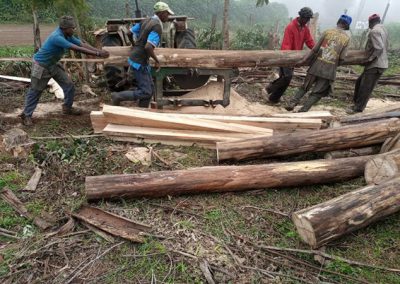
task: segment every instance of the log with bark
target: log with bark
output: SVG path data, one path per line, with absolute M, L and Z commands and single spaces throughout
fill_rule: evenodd
M 173 171 L 166 171 L 135 174 L 92 176 L 88 176 L 85 181 L 86 195 L 88 200 L 116 198 L 155 197 L 174 195 L 207 193 L 220 192 L 229 192 L 260 189 L 289 187 L 340 182 L 358 177 L 363 175 L 365 164 L 371 157 L 356 157 L 336 160 L 321 160 L 301 162 L 280 163 L 261 165 L 231 166 L 215 166 Z
M 359 189 L 325 202 L 296 212 L 292 214 L 292 219 L 302 239 L 313 248 L 320 247 L 344 235 L 357 230 L 400 210 L 400 175 L 379 185 L 372 185 Z
M 358 125 L 352 125 L 322 130 L 303 133 L 297 133 L 278 135 L 266 138 L 257 138 L 247 139 L 229 142 L 217 142 L 217 155 L 218 161 L 233 160 L 240 160 L 265 157 L 277 157 L 310 152 L 324 152 L 343 149 L 362 147 L 382 143 L 388 138 L 396 135 L 400 130 L 400 119 L 390 119 L 383 121 L 364 123 L 362 128 Z
M 377 146 L 374 146 L 359 148 L 350 149 L 333 151 L 326 153 L 324 157 L 326 159 L 334 159 L 343 158 L 354 157 L 372 155 L 379 154 L 380 150 L 380 145 L 375 145 Z
M 162 67 L 185 67 L 208 68 L 225 68 L 248 67 L 276 67 L 287 66 L 292 67 L 306 55 L 307 51 L 278 51 L 265 50 L 259 51 L 237 50 L 211 50 L 189 49 L 179 49 L 164 48 L 160 49 L 156 49 L 156 53 Z M 111 57 L 105 60 L 105 64 L 117 65 L 120 64 L 126 65 L 128 56 L 130 55 L 131 47 L 102 47 L 110 53 Z M 359 64 L 365 62 L 367 58 L 365 52 L 353 50 L 348 52 L 344 65 Z
M 379 184 L 386 180 L 394 177 L 395 176 L 400 175 L 400 149 L 398 149 L 393 151 L 382 154 L 374 157 L 366 163 L 365 172 L 364 174 L 367 184 Z

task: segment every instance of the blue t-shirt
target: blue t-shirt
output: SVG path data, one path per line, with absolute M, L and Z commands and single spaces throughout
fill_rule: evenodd
M 57 28 L 46 40 L 43 45 L 39 50 L 34 56 L 33 59 L 43 65 L 48 66 L 56 64 L 62 57 L 68 48 L 69 49 L 73 44 L 81 47 L 81 40 L 78 38 L 73 36 L 71 37 L 65 37 L 61 29 Z
M 148 36 L 147 41 L 147 42 L 151 44 L 155 47 L 158 47 L 160 43 L 161 40 L 159 35 L 157 32 L 153 31 L 151 31 Z M 132 25 L 131 31 L 136 38 L 138 38 L 140 34 L 141 25 L 142 24 L 138 23 L 133 26 Z M 129 58 L 128 57 L 128 62 L 130 65 L 132 67 L 137 70 L 139 70 L 141 66 L 142 65 L 136 62 L 135 62 Z M 153 16 L 153 18 L 156 17 L 158 16 Z

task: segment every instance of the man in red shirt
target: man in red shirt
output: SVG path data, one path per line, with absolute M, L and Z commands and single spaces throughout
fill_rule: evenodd
M 299 12 L 299 16 L 288 24 L 285 30 L 284 36 L 281 47 L 281 50 L 302 50 L 305 43 L 310 50 L 314 47 L 315 43 L 311 35 L 310 30 L 307 25 L 313 16 L 313 11 L 307 7 L 303 7 Z M 268 99 L 270 103 L 275 104 L 279 102 L 281 97 L 284 93 L 290 84 L 293 74 L 293 68 L 284 67 L 280 67 L 280 71 L 279 78 L 272 82 L 266 88 L 267 93 L 270 95 Z

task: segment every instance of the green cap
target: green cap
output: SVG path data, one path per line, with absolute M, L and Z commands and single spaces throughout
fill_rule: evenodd
M 168 11 L 168 12 L 170 15 L 174 15 L 174 13 L 165 2 L 157 2 L 154 6 L 154 11 L 155 13 L 159 12 Z

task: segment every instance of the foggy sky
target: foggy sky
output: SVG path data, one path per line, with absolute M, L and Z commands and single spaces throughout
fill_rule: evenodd
M 273 0 L 270 2 L 276 2 L 285 4 L 288 8 L 290 17 L 295 17 L 301 7 L 308 6 L 313 9 L 314 12 L 320 12 L 320 20 L 321 26 L 335 26 L 338 18 L 344 11 L 346 9 L 348 10 L 347 14 L 351 16 L 354 22 L 358 20 L 361 21 L 367 21 L 368 16 L 372 14 L 377 13 L 383 16 L 388 0 Z M 394 22 L 400 22 L 400 0 L 391 0 L 390 8 L 386 18 L 385 23 Z M 359 12 L 360 3 L 364 1 L 365 3 L 364 8 Z

